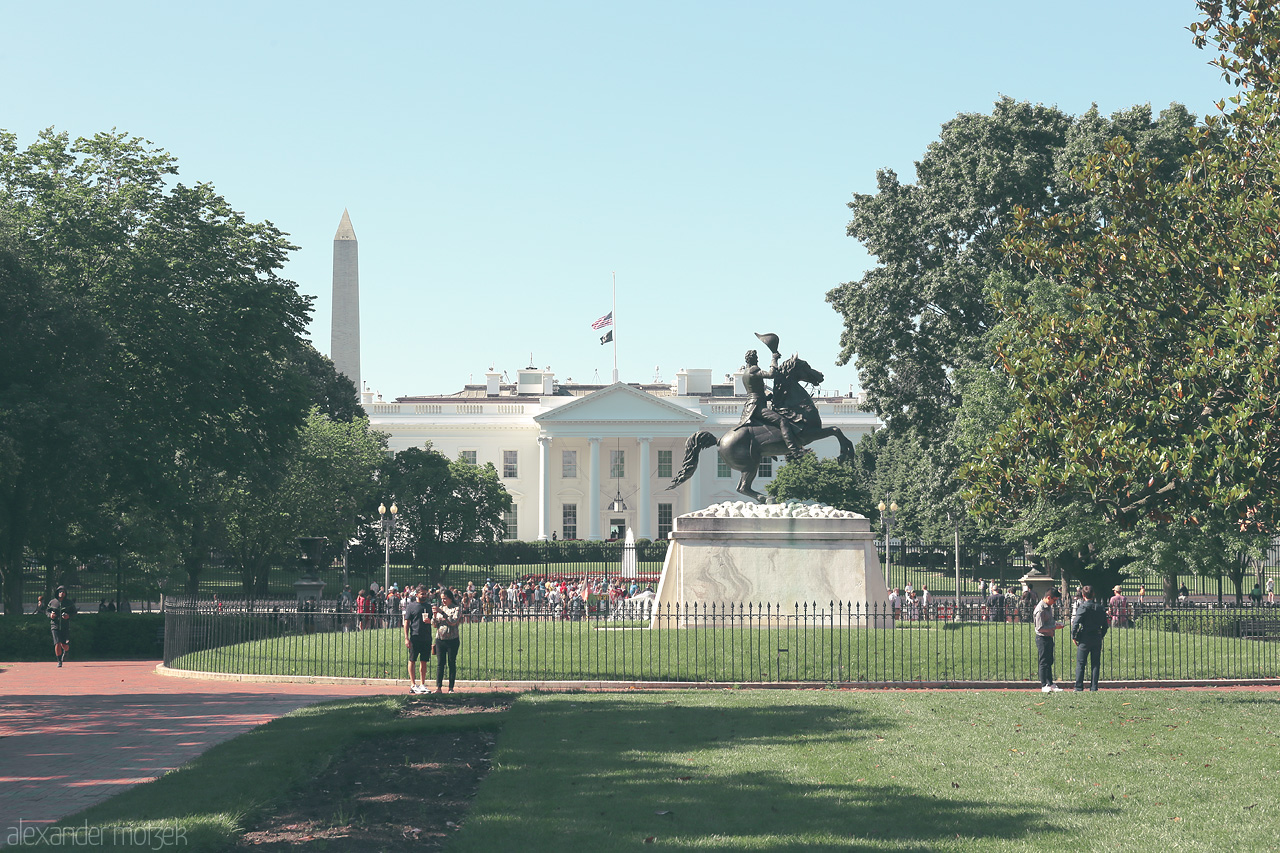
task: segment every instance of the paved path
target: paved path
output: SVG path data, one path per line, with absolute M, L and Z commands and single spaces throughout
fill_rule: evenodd
M 404 692 L 406 688 L 393 684 L 273 684 L 209 681 L 165 677 L 155 673 L 156 661 L 69 662 L 60 670 L 55 662 L 0 664 L 0 847 L 20 822 L 42 826 L 99 802 L 131 785 L 148 781 L 182 765 L 214 745 L 300 707 L 333 698 Z

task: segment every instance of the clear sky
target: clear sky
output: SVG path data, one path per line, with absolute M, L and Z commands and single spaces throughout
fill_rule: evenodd
M 892 167 L 906 180 L 942 123 L 962 112 L 988 112 L 999 95 L 1055 105 L 1076 115 L 1096 103 L 1105 114 L 1142 102 L 1159 109 L 1176 100 L 1202 116 L 1227 89 L 1184 27 L 1197 17 L 1192 0 L 847 2 L 398 2 L 2 2 L 0 6 L 6 37 L 0 56 L 0 124 L 28 145 L 42 127 L 83 135 L 113 128 L 146 138 L 178 157 L 181 181 L 209 181 L 248 218 L 275 222 L 299 247 L 284 272 L 316 300 L 312 339 L 329 352 L 332 240 L 345 207 L 360 241 L 363 379 L 386 397 L 451 392 L 492 366 L 510 373 L 531 363 L 578 381 L 609 380 L 613 355 L 590 323 L 611 309 L 611 277 L 617 279 L 618 363 L 624 381 L 672 380 L 680 368 L 712 368 L 717 378 L 737 368 L 756 331 L 780 334 L 784 355 L 795 351 L 828 374 L 824 390 L 846 392 L 858 382 L 854 366 L 836 367 L 840 321 L 823 299 L 829 288 L 860 277 L 870 259 L 846 231 L 850 193 L 873 191 L 877 168 Z

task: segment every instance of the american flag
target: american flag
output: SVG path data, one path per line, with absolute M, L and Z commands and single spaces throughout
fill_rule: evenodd
M 610 312 L 592 323 L 592 328 L 596 330 L 613 325 L 613 319 L 612 312 Z

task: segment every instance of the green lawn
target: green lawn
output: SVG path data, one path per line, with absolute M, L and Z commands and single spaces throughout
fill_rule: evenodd
M 979 623 L 916 623 L 894 630 L 851 628 L 720 628 L 651 630 L 618 627 L 607 622 L 536 621 L 465 624 L 460 659 L 460 678 L 479 680 L 661 680 L 734 682 L 779 681 L 857 682 L 906 681 L 1018 681 L 1036 678 L 1034 641 L 1028 625 Z M 251 674 L 339 676 L 369 678 L 401 677 L 406 659 L 402 638 L 397 628 L 346 633 L 287 634 L 248 641 L 234 631 L 262 630 L 261 618 L 241 622 L 223 617 L 203 617 L 191 630 L 213 648 L 177 658 L 175 668 Z M 1280 677 L 1280 643 L 1144 629 L 1110 631 L 1103 652 L 1103 678 L 1107 680 Z M 1060 681 L 1074 677 L 1074 648 L 1064 634 L 1059 634 L 1056 672 Z
M 394 719 L 394 712 L 409 696 L 351 700 L 300 711 L 213 749 L 187 767 L 64 821 L 65 826 L 160 825 L 183 829 L 190 850 L 216 850 L 233 843 L 249 815 L 271 810 L 288 789 L 366 737 L 385 737 L 433 726 L 501 726 L 490 772 L 448 850 L 546 852 L 640 849 L 649 838 L 655 847 L 777 851 L 856 850 L 1276 850 L 1280 783 L 1280 695 L 1270 693 L 1156 690 L 1044 695 L 1036 691 L 858 691 L 818 689 L 790 691 L 729 690 L 610 694 L 526 694 L 504 715 Z
M 1093 694 L 799 691 L 526 697 L 517 703 L 503 732 L 491 773 L 459 838 L 456 850 L 600 850 L 634 848 L 652 836 L 657 846 L 728 850 L 997 850 L 1276 849 L 1280 789 L 1278 699 L 1274 694 L 1112 691 Z

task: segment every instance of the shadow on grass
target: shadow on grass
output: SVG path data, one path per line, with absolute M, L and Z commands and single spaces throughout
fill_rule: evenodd
M 1018 839 L 1061 828 L 1062 813 L 1030 805 L 1014 806 L 984 794 L 972 776 L 950 774 L 933 770 L 899 757 L 882 760 L 871 754 L 878 744 L 909 738 L 898 722 L 848 703 L 815 701 L 811 693 L 802 702 L 763 705 L 730 697 L 584 697 L 534 698 L 518 703 L 499 743 L 494 769 L 459 840 L 460 849 L 601 849 L 640 842 L 649 837 L 695 846 L 807 851 L 826 846 L 922 849 L 967 838 Z M 914 770 L 916 778 L 890 777 Z

